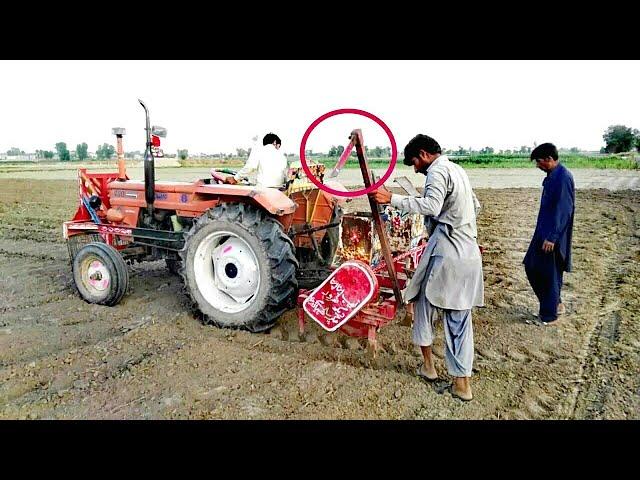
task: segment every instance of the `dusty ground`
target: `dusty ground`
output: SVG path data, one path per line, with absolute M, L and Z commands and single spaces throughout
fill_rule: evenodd
M 337 334 L 327 334 L 313 325 L 304 342 L 298 337 L 294 311 L 287 314 L 270 334 L 253 334 L 205 326 L 187 309 L 179 278 L 169 274 L 161 262 L 131 266 L 131 288 L 118 307 L 87 305 L 75 293 L 60 225 L 75 212 L 77 198 L 74 180 L 35 181 L 22 179 L 0 180 L 0 418 L 136 419 L 141 418 L 295 418 L 438 419 L 555 418 L 640 418 L 640 332 L 638 287 L 640 283 L 640 191 L 578 190 L 574 246 L 574 273 L 568 274 L 563 296 L 569 313 L 558 327 L 539 327 L 528 323 L 537 307 L 521 264 L 534 225 L 540 189 L 476 190 L 484 208 L 479 219 L 480 243 L 484 245 L 486 307 L 473 311 L 476 348 L 473 401 L 465 404 L 443 391 L 449 379 L 443 366 L 441 329 L 435 347 L 442 382 L 428 385 L 413 375 L 421 354 L 410 342 L 410 327 L 392 324 L 378 333 L 384 349 L 374 361 L 366 355 L 362 342 Z

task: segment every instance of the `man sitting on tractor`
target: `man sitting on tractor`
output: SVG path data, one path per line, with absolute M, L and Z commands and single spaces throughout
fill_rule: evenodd
M 243 178 L 247 178 L 248 173 L 257 170 L 256 184 L 258 187 L 283 188 L 287 181 L 288 164 L 285 155 L 280 151 L 281 141 L 279 137 L 273 133 L 269 133 L 263 137 L 263 146 L 257 146 L 253 148 L 244 167 L 233 176 L 230 176 L 225 179 L 225 183 L 236 185 Z

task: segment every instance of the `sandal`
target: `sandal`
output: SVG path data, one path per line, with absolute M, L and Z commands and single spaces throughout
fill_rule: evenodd
M 429 382 L 433 382 L 438 380 L 440 378 L 436 375 L 435 377 L 431 378 L 422 372 L 422 370 L 421 366 L 419 366 L 416 371 L 416 375 L 421 378 Z
M 474 399 L 472 394 L 471 398 L 464 398 L 461 396 L 455 393 L 453 389 L 453 384 L 451 384 L 448 388 L 449 392 L 451 393 L 452 397 L 457 398 L 465 402 L 468 402 Z

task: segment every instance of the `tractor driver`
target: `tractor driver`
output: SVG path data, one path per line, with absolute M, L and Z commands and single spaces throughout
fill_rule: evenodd
M 287 181 L 288 164 L 285 155 L 280 151 L 281 141 L 279 137 L 273 133 L 269 133 L 263 137 L 262 146 L 256 145 L 252 150 L 244 167 L 233 176 L 230 176 L 225 179 L 225 183 L 234 185 L 238 183 L 240 179 L 247 177 L 250 172 L 257 170 L 256 183 L 257 187 L 283 188 Z

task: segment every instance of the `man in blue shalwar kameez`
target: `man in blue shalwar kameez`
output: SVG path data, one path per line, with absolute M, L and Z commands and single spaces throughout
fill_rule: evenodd
M 571 246 L 575 204 L 575 185 L 571 172 L 559 162 L 557 148 L 550 142 L 538 146 L 531 152 L 531 160 L 535 161 L 538 168 L 548 173 L 543 182 L 543 189 L 536 227 L 530 245 L 523 261 L 528 279 L 540 303 L 539 318 L 542 325 L 550 325 L 557 321 L 558 314 L 565 313 L 561 298 L 561 291 L 563 279 L 563 272 L 571 272 Z

